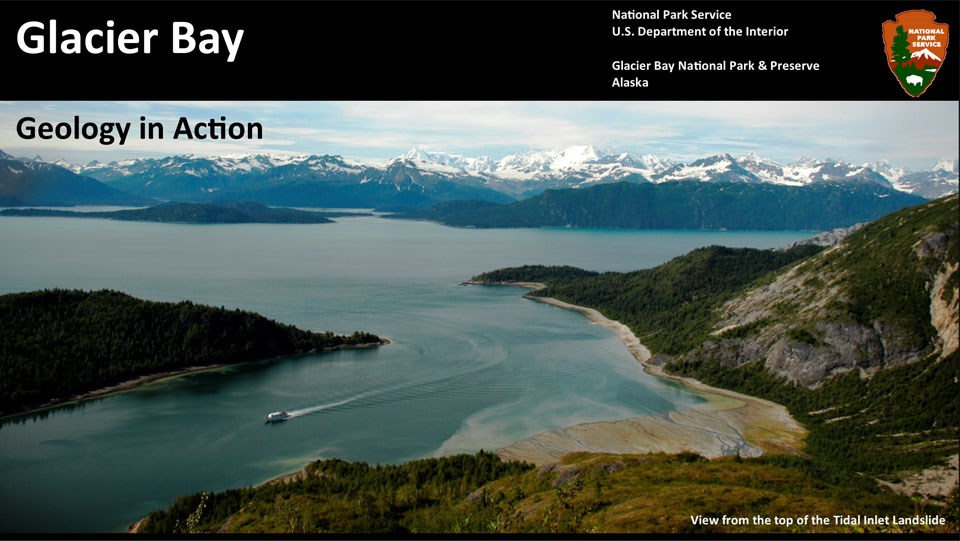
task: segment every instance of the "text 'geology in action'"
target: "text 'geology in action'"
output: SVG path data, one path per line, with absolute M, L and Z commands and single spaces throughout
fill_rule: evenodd
M 33 116 L 20 118 L 16 126 L 18 136 L 25 140 L 39 139 L 44 140 L 56 139 L 61 140 L 97 140 L 101 145 L 125 144 L 131 133 L 133 122 L 82 122 L 79 116 L 74 116 L 71 121 L 55 122 L 38 121 Z M 191 122 L 187 117 L 180 117 L 171 139 L 203 140 L 207 139 L 216 140 L 263 139 L 263 126 L 258 122 L 228 122 L 224 115 L 217 120 L 212 118 L 207 121 Z M 144 140 L 164 139 L 164 125 L 159 122 L 149 122 L 142 115 L 135 135 Z

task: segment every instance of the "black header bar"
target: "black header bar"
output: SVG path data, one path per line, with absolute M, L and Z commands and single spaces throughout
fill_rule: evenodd
M 206 99 L 387 100 L 466 99 L 507 100 L 958 100 L 960 27 L 957 1 L 865 2 L 847 1 L 609 2 L 428 2 L 424 1 L 312 2 L 268 1 L 230 2 L 3 2 L 0 20 L 0 56 L 5 74 L 0 100 Z M 911 8 L 929 10 L 954 33 L 934 82 L 920 98 L 908 97 L 890 71 L 881 30 L 882 23 Z M 191 33 L 174 47 L 175 32 L 186 33 L 187 27 Z M 50 20 L 57 20 L 52 41 Z M 58 41 L 56 53 L 49 52 L 53 41 Z

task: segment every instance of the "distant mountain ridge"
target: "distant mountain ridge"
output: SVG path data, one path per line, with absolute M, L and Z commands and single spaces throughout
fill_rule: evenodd
M 651 155 L 605 152 L 592 145 L 578 145 L 559 149 L 515 153 L 498 160 L 415 148 L 389 161 L 374 164 L 364 163 L 335 155 L 299 155 L 235 154 L 209 157 L 186 155 L 72 165 L 59 161 L 51 164 L 35 160 L 17 160 L 6 154 L 2 155 L 13 167 L 0 169 L 0 198 L 3 194 L 3 173 L 27 167 L 45 170 L 44 176 L 73 174 L 89 177 L 137 197 L 168 201 L 211 202 L 254 200 L 270 205 L 295 206 L 374 208 L 426 208 L 442 202 L 460 200 L 480 200 L 501 203 L 528 198 L 555 188 L 578 188 L 621 182 L 661 184 L 676 181 L 811 186 L 820 183 L 874 183 L 930 199 L 959 191 L 956 160 L 944 160 L 931 170 L 915 172 L 881 161 L 857 165 L 840 160 L 802 159 L 787 166 L 751 153 L 738 157 L 723 153 L 684 163 Z M 7 198 L 9 205 L 43 203 Z
M 508 202 L 514 199 L 485 186 L 483 180 L 455 179 L 410 167 L 400 161 L 383 168 L 372 167 L 340 156 L 326 155 L 275 156 L 262 155 L 228 155 L 215 157 L 175 156 L 165 158 L 129 160 L 108 163 L 94 162 L 84 166 L 73 166 L 74 171 L 103 181 L 114 187 L 135 194 L 160 199 L 199 202 L 216 202 L 236 200 L 251 200 L 279 206 L 342 207 L 365 208 L 395 206 L 419 208 L 450 200 L 471 199 Z
M 407 162 L 421 169 L 448 175 L 468 175 L 485 179 L 490 187 L 521 198 L 534 195 L 551 188 L 585 187 L 591 185 L 624 181 L 661 183 L 675 181 L 766 183 L 794 186 L 805 186 L 820 182 L 873 182 L 931 199 L 959 191 L 956 160 L 943 160 L 930 171 L 912 172 L 904 168 L 895 168 L 896 178 L 890 178 L 872 164 L 855 164 L 841 160 L 804 158 L 786 165 L 749 153 L 737 158 L 728 153 L 709 156 L 687 163 L 662 158 L 652 155 L 634 156 L 628 153 L 607 153 L 591 145 L 578 145 L 559 149 L 516 153 L 495 161 L 487 157 L 470 158 L 457 154 L 415 148 L 393 160 Z M 888 162 L 875 162 L 891 169 Z M 894 182 L 907 176 L 902 183 Z
M 150 199 L 129 194 L 86 176 L 82 176 L 56 165 L 37 161 L 20 160 L 0 150 L 0 206 L 22 206 L 31 205 L 54 206 L 65 206 L 81 204 L 138 205 L 150 203 Z
M 220 194 L 245 186 L 270 193 L 280 184 L 290 184 L 295 180 L 340 183 L 371 183 L 392 186 L 400 191 L 422 188 L 426 194 L 438 183 L 448 182 L 484 193 L 471 199 L 506 201 L 490 194 L 489 190 L 517 198 L 530 197 L 551 188 L 584 187 L 591 185 L 624 181 L 659 183 L 680 180 L 757 183 L 803 186 L 821 182 L 875 182 L 930 199 L 959 191 L 956 160 L 943 160 L 930 170 L 915 172 L 880 161 L 860 165 L 841 160 L 804 158 L 785 165 L 750 152 L 737 158 L 729 154 L 712 155 L 688 163 L 658 157 L 651 154 L 636 156 L 626 153 L 609 153 L 591 145 L 575 145 L 560 149 L 520 152 L 495 160 L 487 156 L 473 157 L 416 147 L 393 159 L 377 164 L 367 164 L 333 155 L 230 155 L 207 157 L 188 155 L 69 166 L 72 171 L 98 179 L 134 193 L 156 192 L 162 183 L 177 179 L 194 181 L 188 190 L 163 196 L 168 198 L 203 197 L 198 192 Z M 405 186 L 403 174 L 397 175 L 397 171 L 416 173 Z M 453 199 L 442 195 L 435 202 Z M 431 180 L 421 185 L 420 178 Z
M 462 201 L 443 203 L 433 208 L 396 215 L 397 218 L 430 220 L 452 226 L 486 228 L 549 227 L 714 230 L 830 230 L 877 218 L 887 213 L 924 202 L 924 198 L 896 191 L 891 187 L 872 182 L 852 183 L 820 182 L 806 187 L 784 186 L 760 183 L 721 183 L 673 181 L 660 184 L 622 182 L 577 189 L 549 190 L 537 196 L 505 205 L 476 201 Z

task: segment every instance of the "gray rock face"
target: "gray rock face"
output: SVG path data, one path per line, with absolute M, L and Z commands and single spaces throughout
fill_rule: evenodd
M 904 344 L 895 328 L 876 321 L 872 327 L 850 322 L 815 319 L 812 330 L 801 333 L 788 333 L 787 329 L 797 327 L 778 324 L 763 329 L 758 336 L 744 339 L 719 339 L 706 342 L 698 349 L 684 356 L 684 361 L 711 360 L 729 368 L 735 368 L 761 359 L 769 372 L 777 377 L 815 389 L 827 378 L 855 370 L 867 377 L 878 370 L 919 360 L 930 349 L 925 345 Z
M 818 321 L 815 326 L 819 339 L 833 351 L 840 361 L 842 366 L 861 368 L 871 368 L 883 363 L 885 355 L 883 344 L 879 334 L 876 330 L 854 323 Z
M 775 375 L 811 388 L 817 387 L 829 377 L 855 370 L 867 376 L 880 369 L 916 361 L 923 352 L 923 348 L 911 347 L 902 343 L 893 328 L 877 323 L 872 328 L 858 324 L 832 321 L 818 321 L 815 325 L 815 332 L 811 335 L 816 343 L 798 342 L 785 337 L 774 343 L 766 353 L 766 368 Z
M 786 335 L 780 330 L 769 329 L 756 338 L 742 339 L 722 339 L 705 342 L 699 349 L 686 355 L 683 361 L 711 360 L 729 368 L 735 368 L 762 359 L 767 369 L 775 376 L 812 388 L 818 387 L 826 378 L 858 369 L 862 374 L 871 374 L 881 368 L 916 360 L 923 351 L 903 345 L 892 328 L 880 326 L 873 328 L 854 323 L 822 320 L 817 322 L 807 341 L 799 341 Z
M 762 358 L 766 352 L 764 347 L 752 340 L 740 339 L 725 339 L 705 342 L 695 355 L 702 355 L 718 361 L 726 367 L 735 368 Z
M 788 250 L 797 246 L 813 245 L 826 247 L 835 246 L 851 234 L 866 225 L 866 222 L 861 222 L 849 227 L 839 228 L 821 233 L 811 238 L 798 241 L 787 245 L 781 249 Z
M 850 369 L 838 356 L 825 348 L 815 348 L 809 344 L 793 342 L 788 340 L 780 340 L 769 350 L 766 365 L 767 369 L 776 376 L 810 387 L 817 385 L 829 375 L 837 374 Z
M 932 232 L 922 237 L 914 246 L 914 251 L 920 259 L 926 259 L 932 256 L 942 256 L 946 252 L 950 236 L 950 232 L 944 231 Z

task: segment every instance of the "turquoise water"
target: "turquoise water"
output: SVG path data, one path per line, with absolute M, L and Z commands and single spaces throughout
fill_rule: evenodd
M 649 267 L 703 245 L 773 247 L 806 237 L 811 233 L 534 230 L 474 230 L 366 217 L 319 225 L 183 225 L 44 218 L 0 218 L 0 293 L 55 287 L 121 290 L 146 299 L 196 302 L 252 310 L 304 328 L 348 332 L 361 329 L 389 337 L 394 343 L 383 348 L 270 360 L 169 379 L 123 393 L 7 420 L 0 424 L 0 532 L 119 532 L 151 510 L 166 506 L 176 495 L 257 484 L 324 456 L 383 463 L 456 452 L 495 449 L 532 434 L 582 422 L 617 419 L 686 407 L 698 399 L 645 374 L 612 332 L 591 324 L 578 314 L 522 299 L 517 288 L 465 287 L 458 283 L 484 270 L 531 263 L 574 265 L 597 270 L 624 270 Z M 263 416 L 278 409 L 289 409 L 296 417 L 284 423 L 265 425 Z

